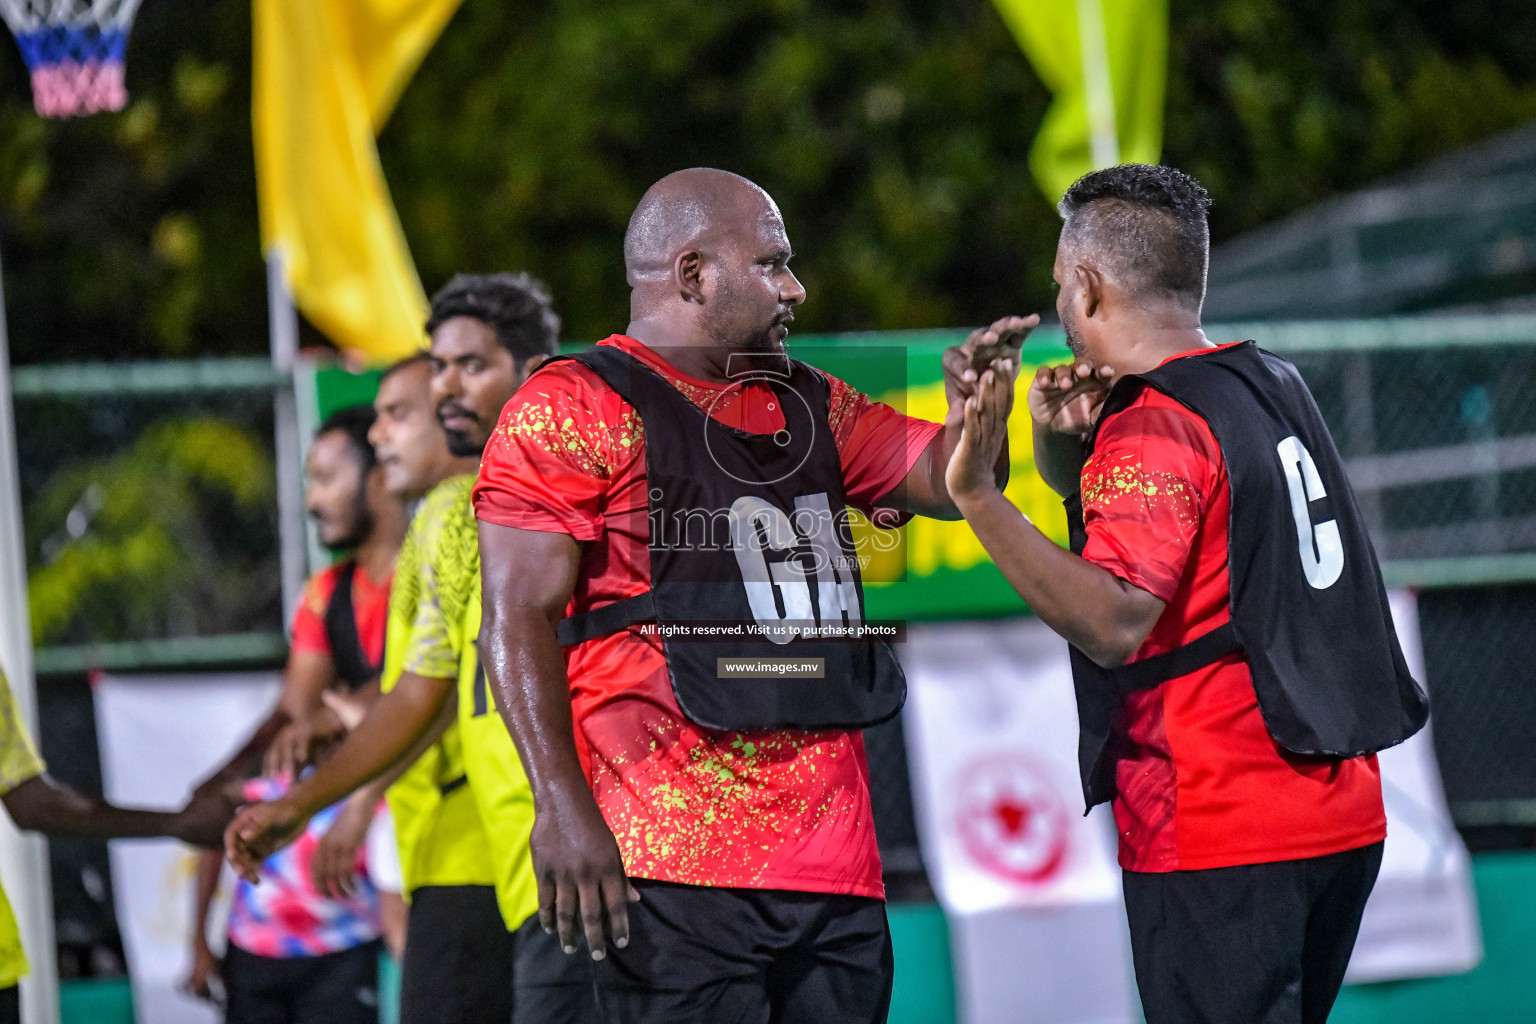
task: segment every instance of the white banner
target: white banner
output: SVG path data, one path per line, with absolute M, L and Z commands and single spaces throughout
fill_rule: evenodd
M 1036 619 L 910 626 L 902 657 L 910 686 L 904 723 L 925 860 L 936 892 L 949 917 L 960 1019 L 970 1024 L 1130 1024 L 1139 1020 L 1111 821 L 1105 806 L 1084 818 L 1076 757 L 1077 722 L 1066 644 Z
M 1381 871 L 1367 907 L 1346 981 L 1361 982 L 1455 974 L 1472 969 L 1482 958 L 1482 945 L 1468 852 L 1451 822 L 1433 749 L 1431 725 L 1401 745 L 1378 754 L 1388 826 Z M 1389 596 L 1401 646 L 1414 677 L 1427 685 L 1416 599 L 1409 591 L 1392 591 Z
M 194 785 L 227 759 L 274 706 L 281 683 L 277 672 L 102 677 L 94 691 L 105 797 L 112 802 L 166 808 L 180 807 Z M 109 846 L 116 912 L 130 971 L 136 1017 L 140 1024 L 217 1024 L 221 1017 L 212 1007 L 177 991 L 189 969 L 196 857 L 192 849 L 174 840 L 113 841 Z
M 1066 645 L 1040 621 L 1023 618 L 990 622 L 912 625 L 903 654 L 911 692 L 904 719 L 924 854 L 935 890 L 949 915 L 960 1015 L 966 1023 L 1098 1024 L 1139 1021 L 1111 819 L 1105 806 L 1084 818 L 1076 756 L 1077 724 Z M 1482 956 L 1468 857 L 1447 813 L 1429 733 L 1380 755 L 1389 836 L 1379 880 L 1366 911 L 1348 980 L 1367 981 L 1461 972 L 1474 966 Z M 1392 603 L 1403 647 L 1417 679 L 1425 679 L 1415 602 L 1409 593 L 1393 592 Z

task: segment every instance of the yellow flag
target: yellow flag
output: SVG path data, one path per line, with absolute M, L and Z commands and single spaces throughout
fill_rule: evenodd
M 421 350 L 427 303 L 379 165 L 376 137 L 404 86 L 461 0 L 254 0 L 253 120 L 262 240 L 265 251 L 280 250 L 295 303 L 337 346 L 378 365 Z
M 1030 167 L 1049 199 L 1056 201 L 1077 178 L 1092 170 L 1120 163 L 1158 163 L 1161 153 L 1168 39 L 1168 0 L 995 0 L 996 6 L 1054 99 L 1031 150 Z

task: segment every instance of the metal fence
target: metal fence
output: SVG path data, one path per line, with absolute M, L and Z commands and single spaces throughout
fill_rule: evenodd
M 1341 451 L 1390 584 L 1420 586 L 1462 585 L 1536 579 L 1536 316 L 1424 318 L 1367 322 L 1237 326 L 1222 336 L 1250 336 L 1294 361 L 1314 393 Z
M 1314 392 L 1347 465 L 1391 585 L 1421 588 L 1421 610 L 1439 751 L 1454 812 L 1463 823 L 1536 823 L 1536 761 L 1525 738 L 1536 719 L 1536 520 L 1536 316 L 1424 317 L 1381 320 L 1213 325 L 1207 332 L 1216 341 L 1251 338 L 1294 361 Z M 166 423 L 217 422 L 245 435 L 263 454 L 265 473 L 274 474 L 272 396 L 286 380 L 263 359 L 78 367 L 21 367 L 13 374 L 33 577 L 65 548 L 91 540 L 94 514 L 89 466 L 102 467 Z M 156 628 L 110 634 L 86 615 L 65 640 L 43 643 L 36 657 L 40 674 L 279 662 L 285 649 L 277 581 L 278 543 L 276 486 L 270 479 L 261 513 L 242 518 L 210 498 L 221 527 L 206 531 L 204 559 L 184 561 L 178 586 L 203 595 L 244 588 L 224 629 L 178 628 L 174 616 L 150 617 Z M 878 823 L 892 869 L 921 872 L 900 730 L 895 724 L 868 737 Z M 53 512 L 35 506 L 52 489 Z
M 273 660 L 283 657 L 273 396 L 283 381 L 266 360 L 209 360 L 188 362 L 19 367 L 12 373 L 34 632 L 42 635 L 35 664 L 40 674 Z

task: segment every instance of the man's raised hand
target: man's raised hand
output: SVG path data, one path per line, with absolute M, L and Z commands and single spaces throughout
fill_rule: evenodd
M 1028 390 L 1027 401 L 1032 420 L 1037 427 L 1059 433 L 1080 435 L 1092 428 L 1114 376 L 1114 371 L 1108 366 L 1094 367 L 1084 361 L 1073 364 L 1040 367 L 1036 372 Z
M 1012 358 L 1017 364 L 1018 352 L 1029 334 L 1040 322 L 1038 314 L 1026 317 L 1012 316 L 1002 318 L 987 327 L 972 331 L 963 344 L 946 349 L 942 358 L 947 397 L 952 409 L 959 400 L 973 395 L 981 374 L 995 359 L 1002 357 Z M 976 365 L 979 358 L 987 361 L 978 369 Z
M 1006 439 L 1018 366 L 1014 359 L 997 360 L 981 377 L 975 394 L 964 402 L 963 433 L 946 469 L 946 487 L 957 504 L 967 499 L 998 488 L 994 468 Z

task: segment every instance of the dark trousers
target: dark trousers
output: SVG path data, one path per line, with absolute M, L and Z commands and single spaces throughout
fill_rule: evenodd
M 0 990 L 0 1024 L 21 1024 L 19 989 L 15 984 Z
M 411 900 L 401 978 L 400 1024 L 600 1024 L 589 955 L 564 955 L 555 936 L 544 934 L 535 915 L 514 932 L 508 932 L 491 886 L 432 886 L 415 889 Z
M 1124 891 L 1136 976 L 1147 1024 L 1324 1024 L 1340 989 L 1366 902 L 1380 867 L 1383 843 L 1316 858 L 1203 870 L 1162 873 L 1124 872 Z
M 514 940 L 504 925 L 492 886 L 423 886 L 412 891 L 401 973 L 400 1024 L 507 1024 L 511 1019 Z
M 618 1024 L 885 1024 L 890 1002 L 894 960 L 884 903 L 878 899 L 782 891 L 698 887 L 633 879 L 642 899 L 629 907 L 631 941 L 625 950 L 610 949 L 594 967 L 606 1021 Z
M 584 949 L 573 955 L 564 954 L 556 935 L 544 933 L 535 914 L 514 932 L 515 943 L 512 1024 L 601 1024 L 602 1018 L 595 992 L 595 982 L 590 956 Z
M 256 955 L 231 944 L 221 967 L 226 991 L 226 1024 L 377 1024 L 379 1018 L 378 965 L 382 944 L 377 940 L 340 952 L 314 956 L 275 958 Z

